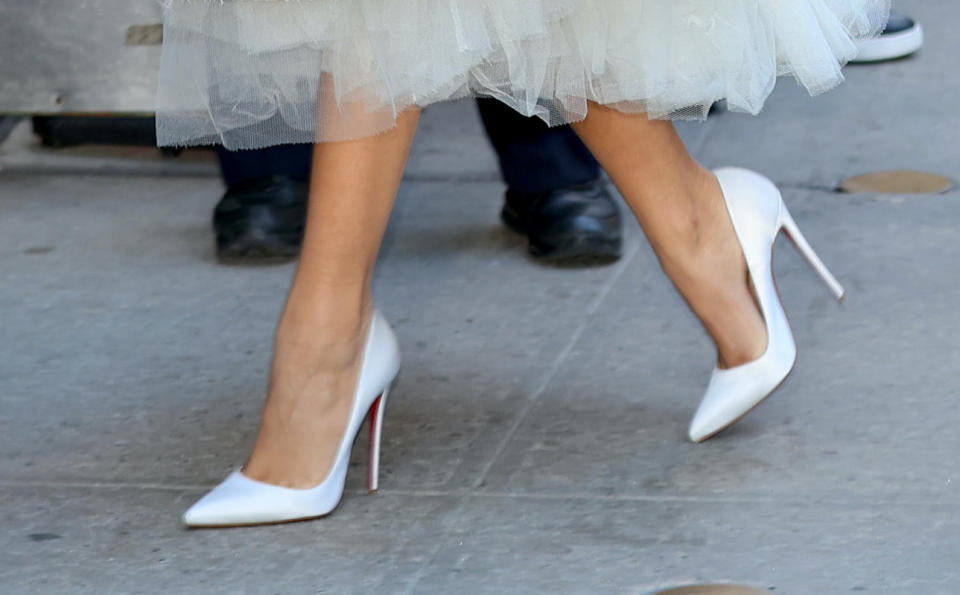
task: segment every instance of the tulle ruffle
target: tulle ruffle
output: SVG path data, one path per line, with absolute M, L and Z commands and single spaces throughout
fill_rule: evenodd
M 877 34 L 886 21 L 890 0 L 164 0 L 165 34 L 158 103 L 158 137 L 160 144 L 177 146 L 220 143 L 232 148 L 255 148 L 284 143 L 343 140 L 375 134 L 394 126 L 397 115 L 410 108 L 471 95 L 495 97 L 526 115 L 539 117 L 552 126 L 585 118 L 588 100 L 657 118 L 704 118 L 711 103 L 725 98 L 730 109 L 757 114 L 779 75 L 791 75 L 813 95 L 827 90 L 842 82 L 841 66 L 856 54 L 854 39 Z

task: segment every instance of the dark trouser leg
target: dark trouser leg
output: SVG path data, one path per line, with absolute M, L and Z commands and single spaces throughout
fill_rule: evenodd
M 299 181 L 309 181 L 313 146 L 308 144 L 285 145 L 250 151 L 230 151 L 218 146 L 218 156 L 224 181 L 228 187 L 246 181 L 277 176 L 287 177 Z
M 619 257 L 621 246 L 621 225 L 619 211 L 607 187 L 600 179 L 599 164 L 569 126 L 550 128 L 537 118 L 526 118 L 495 99 L 479 99 L 478 104 L 481 117 L 491 143 L 498 156 L 502 175 L 508 187 L 502 215 L 504 221 L 510 228 L 527 236 L 531 254 L 552 260 L 611 260 Z
M 478 103 L 479 111 L 488 136 L 498 156 L 503 177 L 510 191 L 528 194 L 542 193 L 591 182 L 601 176 L 598 163 L 573 130 L 568 126 L 549 128 L 541 119 L 525 117 L 501 102 L 493 99 L 479 99 Z
M 216 235 L 218 259 L 225 262 L 262 263 L 289 261 L 297 256 L 303 235 L 313 146 L 308 144 L 287 145 L 252 151 L 229 151 L 222 148 L 218 149 L 221 171 L 228 190 L 214 211 L 213 224 Z

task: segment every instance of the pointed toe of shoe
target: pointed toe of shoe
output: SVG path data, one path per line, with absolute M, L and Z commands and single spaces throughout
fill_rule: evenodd
M 221 509 L 208 503 L 204 497 L 183 513 L 182 518 L 183 524 L 188 527 L 194 527 L 217 526 L 225 524 L 225 520 Z
M 213 527 L 249 523 L 255 512 L 257 507 L 262 508 L 263 503 L 255 500 L 252 493 L 248 490 L 238 490 L 236 478 L 232 475 L 226 480 L 204 496 L 186 511 L 182 517 L 183 523 L 189 527 Z
M 779 354 L 769 351 L 758 360 L 732 369 L 715 369 L 705 394 L 691 422 L 688 433 L 690 440 L 697 443 L 702 442 L 735 424 L 769 396 L 783 381 L 792 369 L 796 353 L 791 336 L 785 349 Z
M 715 412 L 708 411 L 701 407 L 696 413 L 688 429 L 688 436 L 690 440 L 695 443 L 699 443 L 706 440 L 723 429 L 729 422 L 726 416 L 719 415 Z
M 688 432 L 689 439 L 693 442 L 700 443 L 718 433 L 733 423 L 749 409 L 758 399 L 757 390 L 749 386 L 744 386 L 742 382 L 732 382 L 735 372 L 719 369 L 714 371 L 710 384 L 691 421 Z
M 187 527 L 218 527 L 257 524 L 287 520 L 292 515 L 283 498 L 277 497 L 277 492 L 281 492 L 282 488 L 269 489 L 273 487 L 252 480 L 235 471 L 223 482 L 188 509 L 181 518 Z
M 247 477 L 237 470 L 213 490 L 207 494 L 183 514 L 183 523 L 189 527 L 224 527 L 271 524 L 319 518 L 327 515 L 336 507 L 342 494 L 346 463 L 337 465 L 328 480 L 311 489 L 293 489 L 260 482 Z

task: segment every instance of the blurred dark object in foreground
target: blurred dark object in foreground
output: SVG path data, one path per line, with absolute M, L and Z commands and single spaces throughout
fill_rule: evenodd
M 129 116 L 91 115 L 89 116 L 33 116 L 32 121 L 34 133 L 39 136 L 43 146 L 51 148 L 61 148 L 85 145 L 119 145 L 156 147 L 157 142 L 154 116 Z M 725 101 L 715 103 L 711 108 L 710 115 L 725 111 Z M 179 149 L 161 148 L 162 153 L 175 155 L 180 153 Z M 0 133 L 0 142 L 4 137 Z
M 32 120 L 33 130 L 39 137 L 44 147 L 59 148 L 92 144 L 101 145 L 156 146 L 155 119 L 151 116 L 34 116 Z
M 0 116 L 0 143 L 4 142 L 19 122 L 20 122 L 21 118 L 12 116 Z

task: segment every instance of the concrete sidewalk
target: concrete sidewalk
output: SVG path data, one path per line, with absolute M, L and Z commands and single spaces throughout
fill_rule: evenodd
M 397 329 L 406 361 L 386 421 L 382 491 L 373 497 L 363 491 L 366 440 L 359 439 L 344 501 L 334 515 L 318 522 L 241 530 L 185 531 L 178 516 L 245 457 L 253 440 L 265 385 L 273 327 L 294 267 L 220 267 L 213 262 L 209 215 L 222 190 L 209 154 L 162 161 L 152 151 L 70 150 L 51 153 L 32 147 L 21 128 L 0 152 L 0 593 L 644 593 L 686 582 L 732 580 L 791 595 L 848 593 L 953 594 L 960 592 L 958 362 L 960 358 L 960 190 L 939 196 L 841 195 L 831 190 L 843 177 L 877 169 L 916 168 L 958 177 L 956 64 L 960 7 L 946 1 L 902 3 L 922 20 L 930 39 L 922 55 L 908 61 L 849 69 L 847 86 L 813 101 L 784 79 L 761 117 L 721 114 L 707 123 L 680 126 L 692 151 L 709 166 L 734 164 L 762 171 L 779 183 L 797 221 L 851 294 L 839 307 L 788 244 L 777 248 L 777 274 L 801 352 L 798 368 L 781 391 L 732 430 L 700 446 L 687 443 L 684 432 L 711 370 L 713 348 L 662 273 L 637 227 L 631 220 L 625 257 L 616 265 L 593 269 L 544 268 L 526 257 L 523 242 L 496 220 L 503 189 L 470 102 L 436 106 L 427 112 L 389 232 L 376 282 L 377 301 Z

